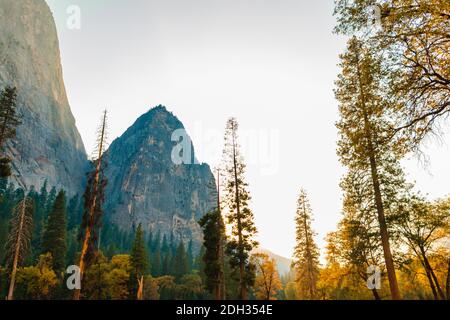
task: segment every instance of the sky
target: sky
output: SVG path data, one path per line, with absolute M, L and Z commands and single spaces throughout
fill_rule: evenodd
M 316 242 L 324 249 L 326 233 L 334 230 L 341 216 L 342 197 L 339 182 L 344 170 L 340 165 L 336 153 L 337 130 L 334 125 L 338 118 L 337 104 L 332 90 L 338 73 L 338 56 L 345 48 L 345 39 L 332 33 L 334 23 L 332 0 L 309 1 L 285 0 L 46 0 L 52 10 L 57 24 L 65 83 L 70 104 L 87 151 L 92 151 L 95 141 L 95 132 L 103 109 L 108 108 L 110 140 L 120 136 L 141 115 L 156 105 L 163 104 L 182 121 L 193 141 L 198 159 L 214 167 L 220 163 L 225 122 L 232 115 L 240 122 L 240 137 L 248 167 L 246 176 L 253 199 L 251 205 L 259 231 L 258 236 L 261 246 L 286 257 L 291 257 L 295 241 L 295 215 L 297 198 L 301 187 L 308 192 L 314 216 L 313 226 L 317 233 Z M 425 147 L 428 158 L 426 162 L 413 156 L 404 161 L 406 171 L 418 190 L 432 198 L 442 197 L 450 193 L 449 187 L 450 130 L 447 129 L 439 142 L 429 140 Z

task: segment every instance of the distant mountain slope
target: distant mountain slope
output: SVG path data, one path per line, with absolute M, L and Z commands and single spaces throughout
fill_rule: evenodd
M 17 131 L 17 141 L 10 144 L 8 150 L 13 159 L 13 181 L 30 186 L 40 187 L 47 178 L 49 185 L 65 188 L 70 195 L 81 190 L 87 162 L 84 147 L 69 106 L 63 81 L 59 47 L 56 29 L 51 11 L 44 0 L 0 0 L 0 89 L 7 85 L 17 87 L 19 111 L 23 115 L 22 124 Z
M 254 252 L 267 254 L 270 258 L 274 259 L 277 265 L 278 270 L 280 275 L 288 274 L 291 268 L 292 260 L 276 254 L 267 249 L 261 248 L 257 248 L 259 249 L 254 250 Z
M 106 173 L 108 178 L 106 210 L 112 222 L 116 224 L 123 230 L 130 230 L 141 222 L 145 231 L 152 231 L 155 235 L 158 231 L 169 237 L 173 235 L 176 241 L 182 240 L 186 242 L 193 238 L 196 248 L 200 246 L 202 238 L 202 233 L 197 221 L 213 206 L 208 185 L 215 181 L 208 164 L 174 164 L 171 157 L 172 150 L 176 143 L 170 140 L 175 129 L 183 129 L 182 123 L 164 107 L 158 106 L 142 116 L 119 138 L 113 142 L 107 152 L 108 167 Z M 193 150 L 191 158 L 196 158 Z

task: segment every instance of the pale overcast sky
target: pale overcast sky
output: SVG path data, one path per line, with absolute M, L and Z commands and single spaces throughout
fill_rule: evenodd
M 314 227 L 319 245 L 323 248 L 326 233 L 335 229 L 341 211 L 341 191 L 338 184 L 343 171 L 335 154 L 337 134 L 334 124 L 337 119 L 337 105 L 333 93 L 333 84 L 338 72 L 338 55 L 345 46 L 345 39 L 332 34 L 334 24 L 332 0 L 308 1 L 289 0 L 47 0 L 57 21 L 65 83 L 70 103 L 87 150 L 92 150 L 95 139 L 94 135 L 102 109 L 107 107 L 110 112 L 110 140 L 119 136 L 142 114 L 152 107 L 163 104 L 182 121 L 193 139 L 199 160 L 215 166 L 220 158 L 223 131 L 227 118 L 233 115 L 239 119 L 243 140 L 254 147 L 247 149 L 248 179 L 253 199 L 252 204 L 262 246 L 287 257 L 291 256 L 295 237 L 294 217 L 299 189 L 303 187 L 308 191 L 315 217 Z M 414 159 L 406 162 L 411 178 L 417 181 L 418 188 L 432 197 L 441 197 L 449 193 L 450 170 L 448 164 L 450 156 L 450 139 L 448 134 L 441 145 L 430 143 L 430 165 L 425 169 Z M 81 30 L 67 29 L 67 7 L 77 5 L 81 10 Z

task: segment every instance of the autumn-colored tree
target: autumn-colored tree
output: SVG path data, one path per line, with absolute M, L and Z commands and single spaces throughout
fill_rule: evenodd
M 159 293 L 160 297 L 161 300 L 165 300 L 169 299 L 174 288 L 176 286 L 174 277 L 165 275 L 167 276 L 162 276 L 155 279 L 159 289 Z
M 144 280 L 144 284 L 143 299 L 146 300 L 159 300 L 160 298 L 158 281 L 150 275 L 148 275 Z
M 292 281 L 287 283 L 284 289 L 285 297 L 286 300 L 298 300 L 297 285 L 295 282 L 296 281 Z
M 50 299 L 54 290 L 58 284 L 58 278 L 52 268 L 52 257 L 50 253 L 40 255 L 38 264 L 35 266 L 20 268 L 17 273 L 17 287 L 18 295 L 23 299 L 41 300 Z
M 384 270 L 384 253 L 382 247 L 378 215 L 375 199 L 371 173 L 367 170 L 351 168 L 339 184 L 344 192 L 343 207 L 343 217 L 338 226 L 338 230 L 335 234 L 335 245 L 337 246 L 341 264 L 366 284 L 368 279 L 367 269 L 375 266 L 381 270 Z M 399 205 L 410 187 L 405 181 L 404 175 L 395 158 L 389 158 L 385 157 L 378 167 L 378 176 L 382 186 L 383 206 L 385 214 L 389 222 L 390 233 L 397 237 L 391 237 L 391 242 L 395 240 L 395 247 L 399 247 L 398 238 L 398 233 L 394 233 L 394 228 Z M 395 262 L 399 268 L 403 258 L 403 254 L 397 250 Z M 375 299 L 381 299 L 378 289 L 373 288 L 372 292 Z
M 367 286 L 368 275 L 367 271 L 369 267 L 382 265 L 383 257 L 383 253 L 380 244 L 378 228 L 371 217 L 366 221 L 364 216 L 357 211 L 347 212 L 339 224 L 338 231 L 334 233 L 333 245 L 339 250 L 331 256 L 335 261 L 328 261 L 327 268 L 329 274 L 332 270 L 335 275 L 339 277 L 338 288 L 342 288 L 343 275 L 347 276 L 348 279 L 351 274 L 353 279 L 358 279 L 358 286 Z M 378 288 L 374 287 L 370 289 L 375 300 L 380 300 L 381 298 Z M 326 272 L 322 272 L 322 278 Z M 328 245 L 332 244 L 329 241 Z
M 410 142 L 411 147 L 416 147 L 429 133 L 439 131 L 438 120 L 445 120 L 450 112 L 450 56 L 448 31 L 450 27 L 450 11 L 447 0 L 337 0 L 335 10 L 338 22 L 335 31 L 342 34 L 358 34 L 368 46 L 374 49 L 377 55 L 383 59 L 383 79 L 387 84 L 385 93 L 388 98 L 396 103 L 396 125 L 392 128 L 403 136 L 404 140 Z
M 405 152 L 401 144 L 390 137 L 390 127 L 389 118 L 392 113 L 391 107 L 381 96 L 383 85 L 380 79 L 380 61 L 374 58 L 370 49 L 365 47 L 361 41 L 354 37 L 348 41 L 347 51 L 341 57 L 340 65 L 342 70 L 336 83 L 335 95 L 339 103 L 340 119 L 337 124 L 340 136 L 338 144 L 338 153 L 341 163 L 349 169 L 359 179 L 363 179 L 370 188 L 370 192 L 373 196 L 373 203 L 376 210 L 385 263 L 387 271 L 392 298 L 397 299 L 401 298 L 395 271 L 386 217 L 386 201 L 384 189 L 385 185 L 381 175 L 381 171 L 395 171 L 398 158 Z M 392 162 L 393 166 L 389 166 Z
M 255 292 L 256 298 L 260 300 L 276 300 L 278 292 L 282 289 L 282 285 L 279 276 L 275 261 L 274 259 L 270 259 L 268 255 L 263 253 L 257 253 L 252 256 L 252 261 L 256 267 Z
M 319 272 L 319 251 L 314 239 L 315 234 L 312 228 L 311 223 L 313 219 L 311 207 L 306 192 L 302 189 L 300 192 L 297 204 L 297 210 L 295 218 L 296 230 L 296 245 L 294 251 L 294 263 L 296 271 L 296 282 L 298 286 L 298 293 L 302 299 L 317 299 L 317 284 Z
M 131 257 L 128 255 L 116 255 L 112 257 L 110 264 L 111 268 L 107 276 L 107 281 L 109 285 L 109 295 L 112 300 L 124 300 L 129 298 L 129 287 L 131 268 Z
M 401 208 L 401 221 L 397 225 L 403 237 L 404 242 L 413 253 L 424 268 L 432 292 L 435 299 L 446 299 L 443 284 L 439 283 L 438 277 L 429 260 L 429 254 L 439 248 L 439 242 L 447 238 L 450 230 L 450 199 L 439 201 L 435 203 L 430 203 L 418 196 L 413 196 L 405 202 Z
M 110 294 L 110 285 L 109 281 L 111 277 L 109 274 L 111 267 L 107 259 L 101 252 L 97 251 L 91 261 L 84 275 L 83 286 L 83 296 L 85 299 L 96 300 L 105 300 L 109 298 Z
M 368 267 L 373 266 L 379 266 L 378 261 L 383 260 L 383 255 L 379 243 L 379 233 L 375 230 L 375 236 L 368 236 L 371 233 L 365 228 L 369 227 L 357 220 L 349 220 L 353 215 L 346 214 L 339 224 L 338 230 L 328 234 L 326 238 L 327 243 L 326 250 L 326 264 L 320 271 L 319 281 L 317 285 L 319 298 L 324 300 L 329 299 L 335 300 L 372 299 L 380 300 L 386 293 L 375 286 L 368 288 Z M 366 238 L 368 242 L 366 246 L 364 242 Z
M 175 288 L 175 299 L 186 300 L 195 300 L 202 299 L 204 295 L 204 290 L 202 280 L 200 276 L 195 274 L 188 274 L 183 276 L 179 284 Z
M 97 158 L 93 161 L 94 169 L 88 176 L 88 180 L 84 195 L 84 209 L 81 228 L 81 232 L 79 237 L 82 243 L 79 266 L 80 270 L 80 278 L 83 279 L 84 272 L 94 257 L 96 256 L 98 236 L 98 231 L 101 225 L 101 219 L 103 211 L 102 205 L 104 201 L 104 192 L 107 181 L 104 174 L 104 170 L 106 162 L 103 156 L 106 149 L 107 131 L 107 111 L 105 110 L 103 114 L 101 124 L 98 131 L 98 137 L 96 150 L 97 154 Z M 74 293 L 74 300 L 79 300 L 81 296 L 81 289 L 76 289 Z
M 243 300 L 248 300 L 248 287 L 254 284 L 254 265 L 251 264 L 249 259 L 251 251 L 259 245 L 254 239 L 257 230 L 254 224 L 254 217 L 249 205 L 251 198 L 248 188 L 248 184 L 245 180 L 245 166 L 238 141 L 238 121 L 234 118 L 230 118 L 227 123 L 225 132 L 224 161 L 224 174 L 225 178 L 224 185 L 225 192 L 224 196 L 225 204 L 228 210 L 228 222 L 232 227 L 232 235 L 227 244 L 227 252 L 230 257 L 230 263 L 232 267 L 237 269 L 239 273 L 239 298 Z
M 26 195 L 25 195 L 23 199 L 14 207 L 10 224 L 11 227 L 8 239 L 6 245 L 7 251 L 6 256 L 8 269 L 11 271 L 10 276 L 10 282 L 7 300 L 13 300 L 17 270 L 19 266 L 23 263 L 29 251 L 29 245 L 31 240 L 33 224 L 34 204 L 33 200 Z

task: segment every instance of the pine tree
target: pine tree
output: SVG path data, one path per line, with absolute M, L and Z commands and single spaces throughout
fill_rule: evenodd
M 193 268 L 193 259 L 194 261 L 193 252 L 193 243 L 192 239 L 190 239 L 187 250 L 188 266 L 188 272 L 192 272 Z
M 213 295 L 216 300 L 222 300 L 224 293 L 222 290 L 223 286 L 224 261 L 223 260 L 222 249 L 225 230 L 221 214 L 217 210 L 203 216 L 199 223 L 203 229 L 203 233 L 205 252 L 203 259 L 205 268 L 204 270 L 206 277 L 206 284 L 207 288 Z
M 102 207 L 104 200 L 104 192 L 107 182 L 104 173 L 104 169 L 106 165 L 106 161 L 103 156 L 106 148 L 107 132 L 107 111 L 105 110 L 102 117 L 102 121 L 98 131 L 97 150 L 97 159 L 93 161 L 94 169 L 88 176 L 87 185 L 83 196 L 84 200 L 84 207 L 81 228 L 79 238 L 82 242 L 79 266 L 80 270 L 80 278 L 82 279 L 85 271 L 94 257 L 98 248 L 97 244 L 98 238 L 98 231 L 101 226 L 101 219 L 103 211 Z M 81 295 L 81 290 L 76 289 L 74 293 L 74 300 L 79 300 Z
M 150 231 L 147 237 L 147 248 L 150 255 L 152 256 L 154 252 L 154 245 L 153 247 L 154 240 L 154 236 L 152 231 Z
M 338 143 L 338 153 L 341 163 L 365 179 L 373 194 L 373 202 L 376 209 L 385 261 L 391 291 L 392 299 L 400 299 L 400 295 L 389 238 L 388 225 L 386 221 L 386 194 L 382 194 L 384 190 L 390 183 L 382 178 L 382 172 L 396 171 L 396 161 L 406 152 L 402 144 L 391 136 L 391 126 L 390 121 L 393 110 L 389 102 L 382 98 L 383 86 L 380 76 L 381 71 L 380 67 L 381 63 L 380 59 L 375 59 L 370 50 L 363 46 L 362 42 L 354 37 L 348 43 L 347 52 L 341 56 L 341 63 L 342 71 L 336 84 L 336 97 L 339 102 L 340 121 L 336 124 L 340 134 L 340 139 Z
M 0 147 L 3 148 L 6 141 L 7 140 L 15 137 L 16 131 L 16 127 L 21 123 L 18 115 L 17 114 L 17 88 L 7 87 L 0 93 Z
M 161 253 L 159 246 L 155 249 L 155 250 L 152 261 L 152 266 L 151 271 L 152 269 L 152 274 L 154 277 L 158 277 L 162 275 L 161 268 L 162 270 Z
M 54 203 L 56 199 L 57 195 L 57 191 L 55 186 L 53 186 L 47 196 L 47 200 L 45 204 L 45 210 L 46 214 L 47 214 L 52 211 Z
M 33 250 L 32 255 L 32 260 L 37 260 L 42 251 L 41 245 L 45 222 L 48 215 L 50 211 L 47 205 L 49 196 L 47 189 L 48 188 L 48 184 L 47 180 L 45 180 L 38 194 L 33 195 L 30 191 L 30 195 L 35 201 L 35 208 L 33 234 L 31 244 Z
M 66 233 L 67 222 L 66 221 L 66 197 L 65 193 L 62 189 L 58 194 L 54 203 L 53 208 L 48 218 L 48 220 L 43 237 L 42 246 L 42 254 L 51 253 L 52 257 L 53 270 L 59 275 L 64 271 L 66 254 L 67 250 Z
M 203 234 L 205 253 L 203 257 L 204 265 L 204 271 L 206 278 L 206 286 L 209 292 L 214 296 L 215 300 L 223 300 L 226 296 L 224 273 L 224 248 L 226 244 L 225 224 L 224 223 L 221 211 L 220 196 L 220 176 L 218 172 L 217 179 L 217 187 L 214 185 L 212 197 L 216 207 L 213 211 L 203 216 L 199 223 L 203 230 Z
M 43 229 L 44 220 L 48 212 L 38 210 L 40 209 L 37 204 L 39 203 L 39 194 L 35 190 L 34 186 L 31 186 L 27 196 L 32 200 L 35 205 L 35 208 L 33 218 L 33 231 L 30 244 L 30 250 L 26 260 L 24 264 L 32 264 L 39 259 L 39 256 L 41 252 L 41 243 L 42 239 Z
M 258 244 L 254 239 L 257 230 L 254 224 L 254 217 L 249 205 L 251 198 L 245 178 L 245 166 L 238 141 L 238 123 L 235 118 L 230 118 L 227 123 L 225 134 L 224 159 L 225 179 L 225 193 L 224 197 L 228 212 L 228 222 L 232 227 L 232 236 L 227 244 L 227 252 L 230 257 L 230 263 L 232 267 L 238 269 L 239 275 L 239 298 L 243 300 L 248 300 L 248 287 L 253 285 L 255 276 L 254 268 L 249 259 L 250 253 Z
M 153 237 L 153 240 L 151 246 L 151 250 L 153 251 L 157 251 L 155 250 L 159 249 L 161 253 L 161 233 L 158 229 L 158 231 L 155 237 Z
M 4 156 L 4 151 L 5 145 L 8 139 L 13 139 L 16 135 L 16 129 L 21 123 L 20 118 L 17 113 L 17 92 L 16 88 L 7 87 L 2 91 L 0 90 L 0 160 L 0 177 L 3 178 L 9 177 L 11 173 L 10 163 L 11 161 L 8 157 Z
M 180 241 L 180 243 L 176 250 L 176 253 L 174 257 L 173 267 L 174 269 L 174 274 L 176 281 L 180 281 L 183 276 L 189 273 L 189 265 L 188 258 L 183 241 Z
M 301 296 L 305 299 L 317 299 L 317 284 L 319 273 L 319 251 L 314 239 L 315 234 L 311 226 L 312 218 L 312 212 L 306 192 L 302 189 L 299 196 L 297 204 L 297 210 L 295 219 L 296 227 L 296 244 L 294 254 L 294 263 L 296 270 L 297 277 L 296 280 Z
M 172 257 L 175 256 L 177 251 L 178 247 L 175 241 L 175 238 L 173 233 L 171 233 L 169 243 L 169 249 L 172 256 Z
M 161 253 L 165 255 L 169 253 L 169 246 L 168 244 L 166 235 L 164 233 L 162 242 L 161 247 Z
M 170 275 L 171 271 L 170 273 L 170 254 L 165 254 L 163 257 L 162 265 L 161 270 L 161 275 L 165 276 Z
M 80 198 L 78 195 L 74 195 L 69 201 L 68 208 L 67 207 L 68 221 L 68 230 L 71 230 L 75 228 L 80 225 L 81 222 L 82 210 L 80 203 Z
M 14 208 L 11 221 L 11 228 L 6 245 L 7 251 L 7 265 L 9 270 L 11 270 L 9 291 L 7 299 L 13 301 L 17 269 L 25 259 L 28 252 L 32 234 L 32 230 L 34 209 L 34 202 L 27 196 L 24 197 Z
M 139 224 L 135 234 L 135 238 L 133 244 L 131 252 L 131 268 L 132 270 L 130 274 L 131 290 L 132 297 L 135 298 L 137 294 L 138 290 L 138 281 L 143 277 L 149 274 L 150 265 L 149 264 L 149 258 L 146 246 L 143 232 L 141 223 Z
M 378 217 L 376 209 L 373 204 L 373 193 L 372 188 L 367 188 L 368 184 L 366 178 L 362 179 L 360 173 L 350 169 L 341 181 L 340 185 L 344 193 L 343 206 L 343 219 L 339 222 L 337 231 L 334 238 L 337 254 L 346 266 L 350 273 L 354 274 L 355 278 L 363 281 L 366 287 L 368 278 L 367 272 L 367 268 L 371 266 L 382 267 L 384 259 L 379 228 Z M 381 298 L 377 288 L 373 288 L 372 293 L 375 300 L 380 300 Z

